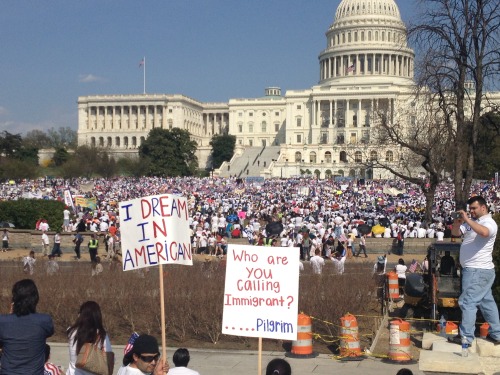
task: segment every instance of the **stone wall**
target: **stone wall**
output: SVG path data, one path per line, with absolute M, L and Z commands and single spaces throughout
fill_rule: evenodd
M 41 238 L 42 234 L 40 231 L 28 230 L 17 230 L 13 229 L 9 231 L 9 247 L 13 249 L 24 249 L 29 250 L 33 249 L 37 252 L 42 252 L 42 242 Z M 74 233 L 61 233 L 61 249 L 66 250 L 74 249 L 74 245 L 72 242 Z M 54 241 L 54 236 L 55 232 L 49 230 L 48 234 L 50 241 L 50 249 L 51 251 Z M 90 232 L 86 233 L 83 233 L 84 241 L 82 247 L 87 244 L 90 239 Z
M 17 230 L 13 229 L 9 231 L 10 242 L 9 240 L 9 247 L 16 249 L 33 249 L 40 252 L 42 248 L 41 239 L 41 232 L 30 230 Z M 386 253 L 396 248 L 395 239 L 377 238 L 367 238 L 366 243 L 367 253 Z M 429 245 L 435 241 L 434 239 L 423 239 L 407 238 L 405 242 L 404 250 L 405 254 L 420 254 L 425 255 Z M 65 250 L 71 250 L 74 246 L 72 242 L 73 237 L 73 233 L 61 233 L 61 248 Z M 90 238 L 91 232 L 83 233 L 84 239 L 82 246 L 86 246 Z M 56 232 L 48 232 L 50 240 L 51 248 L 53 244 L 53 237 Z M 356 240 L 356 251 L 359 247 L 359 240 Z M 449 242 L 449 239 L 444 240 Z M 101 238 L 101 244 L 103 239 Z

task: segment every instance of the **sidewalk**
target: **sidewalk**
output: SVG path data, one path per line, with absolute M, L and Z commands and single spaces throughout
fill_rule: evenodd
M 418 363 L 406 365 L 386 363 L 372 357 L 359 361 L 342 362 L 331 359 L 329 355 L 321 354 L 317 357 L 312 359 L 300 359 L 286 358 L 283 352 L 263 352 L 262 359 L 263 374 L 268 362 L 274 358 L 285 358 L 291 365 L 293 375 L 312 374 L 323 375 L 330 374 L 357 375 L 395 375 L 400 368 L 409 368 L 416 375 L 423 375 L 424 373 L 418 370 Z M 191 356 L 189 367 L 197 371 L 202 375 L 256 375 L 258 366 L 258 356 L 256 351 L 205 350 L 188 348 Z M 61 343 L 49 343 L 51 347 L 51 361 L 57 365 L 61 365 L 66 369 L 68 365 L 68 345 Z M 121 364 L 124 346 L 113 346 L 116 358 L 114 374 L 116 374 Z M 172 356 L 176 348 L 167 348 L 167 354 L 169 358 L 169 363 L 173 368 Z

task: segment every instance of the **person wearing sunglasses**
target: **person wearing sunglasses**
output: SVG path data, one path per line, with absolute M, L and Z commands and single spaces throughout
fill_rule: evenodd
M 136 338 L 130 351 L 126 353 L 123 359 L 123 365 L 118 371 L 117 375 L 142 375 L 146 374 L 161 375 L 166 374 L 169 370 L 169 366 L 167 362 L 160 358 L 160 354 L 158 342 L 155 337 L 145 334 L 143 334 Z

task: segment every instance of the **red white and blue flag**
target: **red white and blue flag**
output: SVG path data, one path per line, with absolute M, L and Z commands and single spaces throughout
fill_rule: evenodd
M 416 270 L 419 264 L 415 259 L 413 259 L 409 267 L 409 271 L 412 273 L 414 273 Z
M 347 69 L 347 73 L 352 72 L 356 71 L 355 70 L 355 64 L 350 65 Z
M 124 355 L 131 351 L 132 349 L 136 339 L 140 336 L 139 335 L 137 332 L 133 332 L 133 333 L 129 339 L 127 344 L 124 349 Z
M 145 63 L 145 59 L 143 58 L 139 63 L 139 67 L 143 67 Z

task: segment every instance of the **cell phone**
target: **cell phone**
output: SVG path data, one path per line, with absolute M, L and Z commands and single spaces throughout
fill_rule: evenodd
M 463 216 L 458 212 L 452 212 L 451 215 L 452 219 L 455 219 L 453 220 L 461 218 Z

